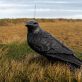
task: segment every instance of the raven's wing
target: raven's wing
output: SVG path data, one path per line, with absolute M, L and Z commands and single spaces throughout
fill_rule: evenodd
M 72 50 L 71 50 L 62 43 L 53 37 L 53 36 L 46 32 L 42 31 L 42 32 L 37 34 L 36 38 L 32 38 L 34 39 L 32 43 L 34 43 L 32 45 L 34 46 L 36 50 L 43 53 L 52 54 L 66 54 L 66 55 L 70 54 L 68 55 L 73 54 Z
M 41 32 L 43 33 L 38 33 L 38 34 L 33 43 L 32 46 L 34 46 L 34 50 L 35 50 L 40 53 L 45 55 L 46 56 L 52 57 L 55 58 L 66 61 L 72 63 L 76 64 L 77 65 L 81 65 L 82 63 L 79 59 L 75 57 L 73 52 L 71 51 L 73 50 L 71 50 L 67 47 L 64 45 L 59 41 L 53 37 L 53 36 L 46 32 Z

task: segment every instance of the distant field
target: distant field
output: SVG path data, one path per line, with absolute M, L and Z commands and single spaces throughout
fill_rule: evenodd
M 41 27 L 45 30 L 49 32 L 55 37 L 61 41 L 63 43 L 67 45 L 71 48 L 76 52 L 82 54 L 82 20 L 67 20 L 61 19 L 57 20 L 59 19 L 53 20 L 46 20 L 42 19 L 44 20 L 37 20 L 40 24 Z M 0 44 L 2 43 L 6 44 L 4 43 L 20 42 L 25 41 L 27 37 L 26 38 L 27 34 L 27 28 L 25 26 L 25 22 L 29 20 L 27 19 L 16 19 L 12 20 L 6 19 L 7 20 L 3 19 L 5 20 L 0 20 Z
M 27 28 L 25 26 L 25 22 L 31 19 L 0 19 L 0 82 L 82 82 L 82 70 L 75 70 L 75 72 L 74 73 L 70 71 L 68 66 L 64 65 L 63 65 L 60 63 L 56 64 L 56 63 L 52 65 L 46 58 L 40 56 L 32 50 L 29 47 L 26 41 L 27 39 Z M 68 46 L 75 52 L 76 56 L 82 59 L 82 20 L 71 20 L 73 19 L 67 20 L 63 19 L 49 20 L 41 19 L 43 20 L 38 19 L 37 21 L 39 22 L 41 27 L 45 30 L 52 34 L 52 35 L 58 39 L 63 43 Z

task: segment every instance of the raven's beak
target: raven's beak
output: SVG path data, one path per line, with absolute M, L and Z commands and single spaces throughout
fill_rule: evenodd
M 25 26 L 27 26 L 27 27 L 32 25 L 28 23 L 26 23 Z
M 26 28 L 28 25 L 29 24 L 25 24 Z

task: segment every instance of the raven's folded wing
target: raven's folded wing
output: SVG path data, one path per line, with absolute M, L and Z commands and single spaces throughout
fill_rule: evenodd
M 45 53 L 58 54 L 56 53 L 63 54 L 73 54 L 72 50 L 71 50 L 59 41 L 53 37 L 53 36 L 46 32 L 41 33 L 43 34 L 38 34 L 39 38 L 38 36 L 37 38 L 34 43 L 33 41 L 33 44 L 32 44 L 36 50 L 40 52 Z
M 75 64 L 79 66 L 82 64 L 82 63 L 79 59 L 75 57 L 73 52 L 71 51 L 73 50 L 71 50 L 67 47 L 64 45 L 59 41 L 53 37 L 53 36 L 46 32 L 45 32 L 41 34 L 38 34 L 39 37 L 34 41 L 32 45 L 34 49 L 35 50 L 41 54 L 44 54 L 42 55 L 46 56 L 59 59 L 60 60 L 61 60 Z

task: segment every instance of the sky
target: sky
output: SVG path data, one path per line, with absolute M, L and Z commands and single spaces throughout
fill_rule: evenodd
M 38 18 L 65 18 L 78 19 L 82 19 L 82 0 L 0 0 L 0 19 L 5 18 L 35 18 L 33 17 Z

